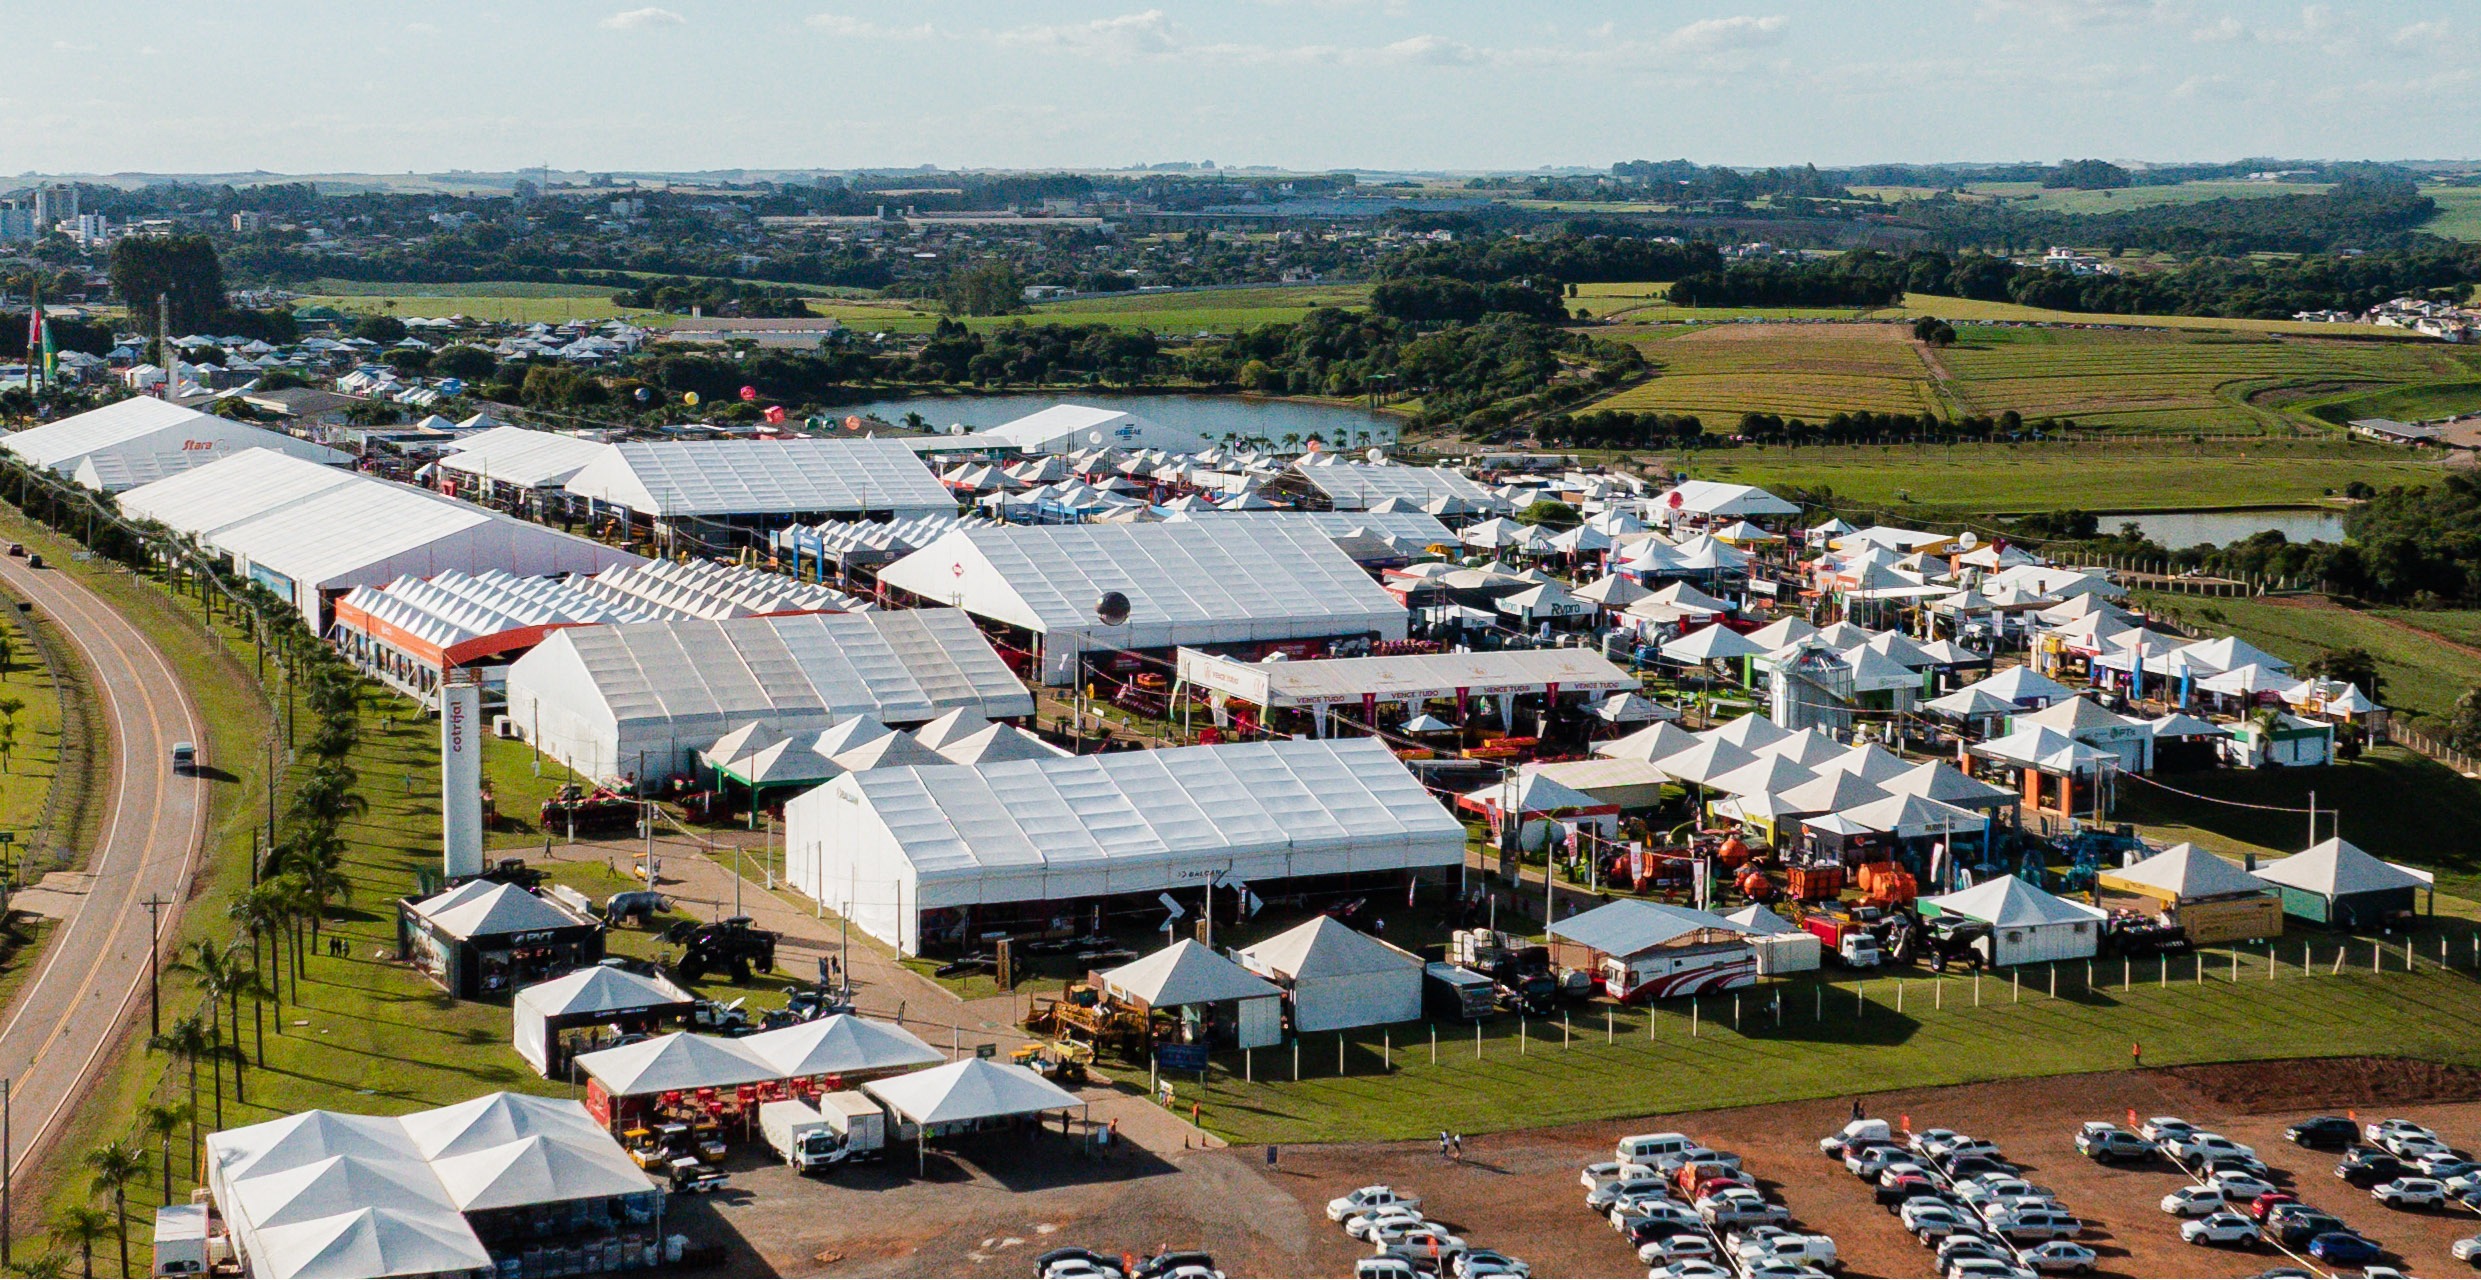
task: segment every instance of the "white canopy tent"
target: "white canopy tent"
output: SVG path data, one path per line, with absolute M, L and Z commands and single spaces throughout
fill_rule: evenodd
M 791 885 L 839 911 L 864 931 L 907 952 L 919 951 L 923 910 L 1052 902 L 1195 887 L 1210 869 L 1253 883 L 1311 875 L 1453 867 L 1463 860 L 1465 832 L 1380 741 L 1364 739 L 1246 743 L 962 766 L 888 768 L 847 775 L 795 798 L 787 808 L 786 876 Z
M 1043 681 L 1060 684 L 1074 678 L 1080 653 L 1099 648 L 1138 649 L 1351 636 L 1403 639 L 1407 632 L 1407 611 L 1316 526 L 1299 521 L 1236 516 L 1155 524 L 1012 526 L 956 530 L 883 569 L 880 581 L 928 600 L 955 604 L 977 617 L 1021 628 L 1036 637 Z M 1119 592 L 1130 603 L 1126 621 L 1110 625 L 1097 617 L 1096 606 L 1106 592 Z
M 1234 954 L 1243 966 L 1282 985 L 1292 1006 L 1294 1031 L 1304 1033 L 1408 1021 L 1420 1017 L 1424 965 L 1419 957 L 1358 932 L 1329 916 L 1323 915 Z
M 2097 949 L 2106 912 L 2055 896 L 2012 875 L 2004 875 L 1957 892 L 1922 900 L 1940 915 L 1955 915 L 1984 922 L 1992 926 L 1992 964 L 2000 966 L 2092 957 Z
M 1196 1012 L 1225 1002 L 1235 1005 L 1235 1043 L 1242 1048 L 1268 1047 L 1281 1042 L 1281 989 L 1193 939 L 1182 939 L 1159 951 L 1100 974 L 1106 990 L 1154 1010 Z
M 803 438 L 787 440 L 622 442 L 578 470 L 563 486 L 569 494 L 659 521 L 688 516 L 712 519 L 764 516 L 845 516 L 901 519 L 956 513 L 957 501 L 914 451 L 897 440 Z
M 856 1077 L 907 1070 L 942 1063 L 947 1056 L 899 1025 L 851 1014 L 840 1014 L 746 1036 L 735 1042 L 741 1050 L 764 1063 L 784 1079 L 826 1076 Z
M 252 449 L 266 449 L 330 468 L 351 464 L 350 455 L 280 432 L 179 406 L 158 398 L 141 395 L 20 431 L 0 435 L 0 449 L 33 467 L 76 478 L 84 466 L 100 482 L 93 486 L 112 492 Z
M 685 1032 L 676 1032 L 637 1043 L 577 1056 L 574 1064 L 609 1095 L 616 1098 L 752 1084 L 784 1078 L 774 1065 L 747 1048 L 747 1040 L 726 1039 Z
M 772 740 L 817 732 L 858 713 L 901 724 L 929 720 L 961 707 L 986 717 L 1025 716 L 1033 711 L 1032 697 L 966 615 L 948 608 L 662 622 L 558 630 L 508 668 L 508 714 L 521 737 L 591 778 L 628 772 L 654 776 L 692 769 L 698 753 L 729 732 L 757 722 Z
M 664 977 L 640 975 L 611 965 L 594 965 L 519 990 L 512 1003 L 514 1048 L 539 1072 L 547 1074 L 551 1071 L 551 1041 L 557 1025 L 589 1017 L 600 1023 L 623 1021 L 661 1011 L 693 1007 L 696 998 Z

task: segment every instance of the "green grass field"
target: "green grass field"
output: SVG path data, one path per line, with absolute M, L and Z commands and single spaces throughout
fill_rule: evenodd
M 2466 240 L 2481 240 L 2481 187 L 2433 187 L 2423 188 L 2440 206 L 2439 213 L 2420 229 L 2426 232 L 2443 237 Z
M 2253 198 L 2324 193 L 2330 184 L 2220 180 L 2188 182 L 2170 186 L 2153 186 L 2091 191 L 2043 188 L 2037 183 L 1972 183 L 1966 190 L 1980 194 L 2005 197 L 2016 207 L 2039 212 L 2088 214 L 2198 202 L 2224 198 Z
M 2444 404 L 2473 385 L 2473 359 L 2445 344 L 2345 342 L 2252 331 L 2074 329 L 1965 322 L 1956 344 L 1937 350 L 1915 343 L 1901 324 L 1741 324 L 1679 329 L 1622 328 L 1615 336 L 1635 339 L 1657 376 L 1597 403 L 1594 408 L 1696 412 L 1713 428 L 1726 429 L 1744 412 L 1769 412 L 1816 422 L 1839 411 L 1993 416 L 2011 409 L 2028 418 L 2073 418 L 2079 425 L 2142 434 L 2328 434 L 2334 428 L 2303 410 L 2345 393 L 2399 392 L 2424 404 Z
M 2433 383 L 2337 397 L 2322 397 L 2299 407 L 2338 422 L 2377 417 L 2412 422 L 2436 420 L 2481 412 L 2481 380 Z M 2476 372 L 2481 372 L 2481 362 L 2476 362 Z
M 2311 793 L 2317 798 L 2320 839 L 2337 834 L 2380 856 L 2435 871 L 2443 891 L 2467 898 L 2481 887 L 2481 857 L 2465 834 L 2481 821 L 2481 784 L 2406 748 L 2388 747 L 2366 751 L 2359 760 L 2316 769 L 2226 769 L 2160 776 L 2159 785 L 2140 779 L 2122 782 L 2114 820 L 2137 823 L 2148 838 L 2160 844 L 2188 840 L 2231 856 L 2284 857 L 2308 846 L 2306 803 Z
M 15 836 L 15 845 L 5 852 L 11 860 L 29 848 L 41 823 L 62 763 L 64 745 L 61 702 L 40 652 L 29 635 L 27 621 L 31 616 L 10 608 L 0 622 L 0 638 L 6 641 L 8 660 L 0 670 L 0 700 L 19 704 L 13 715 L 1 717 L 14 723 L 14 741 L 0 764 L 0 829 Z M 70 646 L 63 642 L 59 659 L 72 666 L 61 674 L 67 680 L 83 682 L 84 675 Z M 96 779 L 75 778 L 65 785 L 90 786 Z M 54 838 L 66 841 L 72 833 L 62 832 Z M 37 868 L 28 878 L 42 874 Z
M 2314 934 L 2319 974 L 2301 973 L 2301 937 L 2284 939 L 2277 977 L 2269 981 L 2265 952 L 2244 953 L 2238 982 L 2230 978 L 2227 953 L 2207 953 L 2207 982 L 2196 983 L 2192 959 L 2179 958 L 2165 986 L 2151 961 L 2135 967 L 2127 990 L 2118 963 L 2101 961 L 2090 989 L 2081 962 L 2058 966 L 2059 995 L 2050 997 L 2048 970 L 2031 967 L 2018 993 L 2004 972 L 1982 977 L 1978 1009 L 1971 976 L 1906 980 L 1900 1014 L 1893 979 L 1869 980 L 1856 1012 L 1856 983 L 1801 979 L 1743 993 L 1737 1032 L 1729 997 L 1702 999 L 1694 1036 L 1684 1002 L 1618 1014 L 1608 1034 L 1601 1011 L 1581 1013 L 1565 1046 L 1559 1021 L 1485 1024 L 1478 1059 L 1471 1026 L 1441 1026 L 1433 1065 L 1429 1027 L 1413 1024 L 1347 1034 L 1344 1074 L 1337 1074 L 1337 1036 L 1314 1033 L 1302 1042 L 1297 1083 L 1290 1049 L 1261 1051 L 1244 1067 L 1239 1055 L 1218 1055 L 1212 1081 L 1174 1080 L 1177 1101 L 1199 1102 L 1206 1127 L 1238 1144 L 1413 1139 L 1444 1130 L 1473 1133 L 1844 1095 L 1863 1082 L 1873 1091 L 2120 1069 L 2132 1042 L 2142 1043 L 2147 1065 L 2365 1054 L 2481 1064 L 2481 1011 L 2470 972 L 2442 973 L 2431 957 L 2406 974 L 2399 947 L 2382 976 L 2369 973 L 2370 944 L 2350 944 L 2356 971 L 2326 974 L 2341 940 Z M 1780 1028 L 1766 1010 L 1777 991 L 1784 997 Z M 2461 966 L 2469 943 L 2458 937 L 2453 955 Z
M 400 317 L 443 317 L 460 314 L 470 318 L 518 324 L 555 324 L 573 320 L 599 321 L 617 318 L 641 319 L 662 316 L 662 312 L 617 306 L 611 302 L 613 290 L 575 286 L 510 283 L 472 286 L 434 285 L 388 286 L 393 292 L 340 292 L 303 295 L 298 304 L 322 304 L 351 315 L 384 314 Z
M 1752 447 L 1663 458 L 1702 478 L 1777 488 L 1829 489 L 1843 501 L 1872 506 L 1909 507 L 1929 517 L 2076 509 L 2110 512 L 2315 503 L 2356 478 L 2380 486 L 2424 484 L 2439 475 L 2439 465 L 2403 450 L 2316 440 L 2191 443 L 2129 439 L 2095 443 Z
M 2287 320 L 2165 315 L 2127 315 L 2061 311 L 1998 301 L 1987 301 L 1928 294 L 1907 294 L 1903 306 L 1887 313 L 1908 318 L 1929 315 L 1960 324 L 1968 322 L 2086 325 L 2123 325 L 2165 329 L 2331 336 L 2339 334 L 2385 334 L 2400 333 L 2375 326 L 2354 324 L 2339 325 Z

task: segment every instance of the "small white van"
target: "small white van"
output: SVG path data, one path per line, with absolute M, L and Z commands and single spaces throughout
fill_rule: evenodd
M 1681 1133 L 1658 1133 L 1623 1137 L 1615 1145 L 1615 1158 L 1624 1163 L 1632 1163 L 1661 1168 L 1666 1157 L 1677 1156 L 1690 1150 L 1697 1145 L 1694 1140 Z

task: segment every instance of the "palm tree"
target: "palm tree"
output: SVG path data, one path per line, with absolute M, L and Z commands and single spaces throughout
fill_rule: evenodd
M 285 965 L 270 962 L 280 959 L 284 952 L 284 942 L 293 911 L 287 890 L 274 881 L 264 881 L 235 900 L 228 910 L 228 916 L 248 932 L 252 942 L 252 965 L 267 976 L 267 996 L 275 1005 L 275 1021 L 278 1034 L 282 1035 L 282 977 Z M 266 957 L 261 956 L 262 939 L 273 955 Z
M 359 779 L 357 772 L 339 760 L 322 759 L 308 771 L 297 786 L 289 810 L 291 816 L 304 822 L 332 826 L 346 819 L 360 816 L 368 811 L 368 802 L 357 790 Z
M 193 975 L 210 1010 L 209 1031 L 214 1045 L 210 1055 L 220 1060 L 223 1055 L 221 1031 L 224 1003 L 230 1001 L 237 1045 L 239 1037 L 238 1002 L 250 973 L 244 964 L 239 943 L 220 947 L 203 940 L 192 943 L 168 969 Z M 235 1082 L 236 1101 L 245 1101 L 242 1066 L 246 1060 L 236 1057 Z M 222 1129 L 221 1094 L 221 1069 L 217 1067 L 217 1127 Z
M 353 882 L 342 870 L 338 859 L 327 858 L 291 868 L 289 874 L 298 879 L 301 892 L 310 904 L 309 918 L 314 945 L 318 940 L 325 913 L 332 903 L 352 901 Z
M 197 1167 L 199 1141 L 198 1124 L 198 1094 L 197 1063 L 211 1052 L 211 1042 L 202 1020 L 195 1014 L 178 1020 L 166 1031 L 151 1038 L 148 1047 L 180 1057 L 187 1068 L 189 1100 L 185 1107 L 189 1123 L 192 1169 Z
M 129 1275 L 127 1189 L 129 1181 L 144 1175 L 145 1158 L 117 1139 L 85 1154 L 83 1161 L 93 1174 L 90 1184 L 90 1194 L 109 1193 L 113 1199 L 120 1253 L 120 1275 Z
M 163 1203 L 172 1203 L 173 1191 L 172 1167 L 169 1156 L 169 1145 L 173 1135 L 194 1118 L 194 1108 L 187 1104 L 149 1104 L 142 1106 L 140 1113 L 141 1128 L 158 1143 L 158 1160 L 161 1170 Z
M 51 1230 L 52 1239 L 62 1248 L 78 1250 L 83 1262 L 83 1274 L 86 1280 L 94 1280 L 93 1254 L 94 1244 L 111 1233 L 114 1226 L 109 1216 L 89 1206 L 67 1207 L 55 1216 Z

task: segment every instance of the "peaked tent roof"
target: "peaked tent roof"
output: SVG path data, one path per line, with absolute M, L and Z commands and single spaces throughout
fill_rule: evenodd
M 1724 625 L 1717 623 L 1683 637 L 1663 643 L 1660 650 L 1662 656 L 1678 661 L 1696 663 L 1762 655 L 1765 650 Z
M 1944 803 L 1967 807 L 2012 802 L 2017 799 L 2016 793 L 1982 781 L 1943 761 L 1928 761 L 1878 784 L 1891 793 L 1919 796 Z
M 840 1014 L 742 1037 L 736 1044 L 787 1078 L 892 1070 L 941 1063 L 946 1056 L 901 1026 L 849 1014 Z
M 782 1078 L 773 1066 L 745 1048 L 746 1041 L 726 1040 L 683 1032 L 676 1032 L 638 1043 L 580 1055 L 572 1061 L 590 1076 L 601 1081 L 612 1096 L 631 1096 L 711 1087 L 718 1088 Z
M 1423 964 L 1415 957 L 1360 933 L 1329 916 L 1322 915 L 1234 954 L 1263 971 L 1270 971 L 1295 981 L 1398 971 Z
M 2083 922 L 2097 922 L 2107 918 L 2107 913 L 2085 905 L 2057 897 L 2010 874 L 2001 876 L 1960 891 L 1925 900 L 1943 912 L 1962 915 L 2002 927 L 2024 927 Z
M 691 1003 L 697 998 L 667 979 L 642 975 L 612 965 L 593 965 L 558 978 L 521 988 L 514 999 L 549 1017 L 569 1016 L 636 1009 L 670 1003 Z
M 467 1212 L 640 1194 L 654 1189 L 654 1183 L 615 1144 L 568 1141 L 540 1133 L 474 1152 L 435 1160 L 433 1169 L 459 1211 Z
M 2129 867 L 2103 872 L 2103 879 L 2118 887 L 2140 886 L 2166 891 L 2173 899 L 2181 900 L 2268 891 L 2270 883 L 2211 853 L 2198 848 L 2192 843 L 2180 842 Z
M 1494 783 L 1466 793 L 1463 798 L 1480 807 L 1493 810 L 1508 807 L 1521 814 L 1547 814 L 1576 810 L 1608 810 L 1611 806 L 1603 801 L 1537 772 L 1521 771 L 1517 774 L 1512 797 L 1504 784 Z
M 2042 710 L 2020 713 L 2013 719 L 2017 726 L 2042 726 L 2062 731 L 2072 737 L 2081 732 L 2104 729 L 2123 730 L 2135 725 L 2149 725 L 2144 721 L 2134 720 L 2111 712 L 2089 697 L 2080 695 L 2057 701 Z
M 1592 751 L 1594 755 L 1617 759 L 1629 759 L 1657 762 L 1669 755 L 1675 755 L 1699 745 L 1699 739 L 1670 721 L 1661 721 L 1618 738 L 1594 744 Z
M 1679 780 L 1706 785 L 1714 779 L 1753 762 L 1756 758 L 1752 753 L 1725 740 L 1708 737 L 1685 750 L 1653 762 L 1664 772 Z
M 956 499 L 910 447 L 898 440 L 804 438 L 788 440 L 622 442 L 582 467 L 564 483 L 567 492 L 655 517 L 892 512 L 897 516 L 956 511 Z
M 253 1274 L 274 1277 L 378 1277 L 439 1275 L 488 1269 L 496 1264 L 458 1214 L 389 1207 L 374 1207 L 291 1226 L 273 1227 L 257 1233 L 258 1248 L 252 1252 Z
M 1769 718 L 1751 711 L 1718 728 L 1702 732 L 1697 735 L 1701 740 L 1720 740 L 1754 753 L 1766 746 L 1784 741 L 1792 735 Z
M 2014 704 L 2034 700 L 2053 701 L 2075 696 L 2072 689 L 2033 670 L 2028 666 L 2019 665 L 2005 669 L 1964 688 L 1985 692 Z
M 1609 955 L 1631 956 L 1703 930 L 1739 934 L 1749 932 L 1734 922 L 1716 914 L 1636 899 L 1619 899 L 1552 924 L 1549 934 Z
M 1023 1066 L 969 1057 L 941 1067 L 864 1084 L 863 1089 L 919 1124 L 941 1124 L 1024 1115 L 1084 1106 L 1084 1101 Z
M 1889 793 L 1883 784 L 1871 781 L 1849 771 L 1831 771 L 1815 774 L 1811 779 L 1774 794 L 1771 807 L 1777 816 L 1838 813 L 1882 799 Z
M 1871 830 L 1890 833 L 1901 839 L 1981 830 L 1988 821 L 1983 814 L 1939 801 L 1908 794 L 1892 794 L 1840 812 L 1836 816 Z
M 1726 914 L 1724 918 L 1752 936 L 1770 936 L 1804 932 L 1801 928 L 1785 920 L 1763 904 L 1753 904 L 1738 911 Z
M 1101 974 L 1105 984 L 1130 994 L 1158 1009 L 1252 998 L 1281 996 L 1280 989 L 1193 939 L 1182 939 L 1173 945 Z
M 588 922 L 517 885 L 500 883 L 475 894 L 461 895 L 441 909 L 434 910 L 431 905 L 450 895 L 443 894 L 416 904 L 414 910 L 457 937 L 468 938 L 574 927 Z
M 2273 883 L 2331 897 L 2430 885 L 2430 881 L 2405 868 L 2380 860 L 2341 838 L 2330 838 L 2300 853 L 2257 868 L 2256 877 Z

